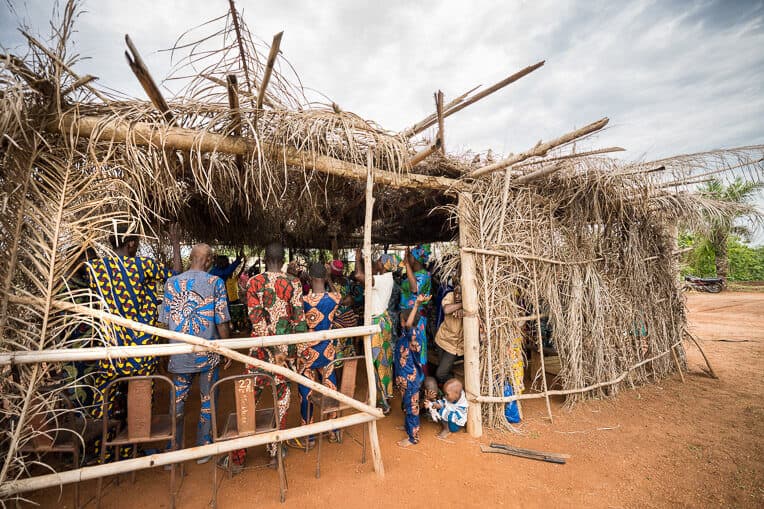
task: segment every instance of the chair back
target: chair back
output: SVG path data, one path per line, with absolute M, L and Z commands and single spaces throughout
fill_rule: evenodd
M 104 392 L 104 403 L 103 414 L 106 418 L 108 397 L 110 392 L 115 384 L 123 382 L 128 382 L 127 401 L 127 435 L 130 440 L 150 439 L 153 413 L 152 408 L 154 382 L 161 382 L 169 388 L 170 413 L 172 418 L 172 429 L 175 429 L 175 388 L 171 379 L 162 375 L 146 375 L 144 376 L 129 376 L 116 378 L 108 384 Z M 108 419 L 104 418 L 103 428 L 108 427 Z
M 341 368 L 339 384 L 339 392 L 348 397 L 354 398 L 356 390 L 358 368 L 361 362 L 366 360 L 364 356 L 353 356 L 336 359 L 325 368 L 325 370 L 334 369 L 336 374 L 338 368 L 337 364 L 341 364 Z
M 277 401 L 277 388 L 273 376 L 263 372 L 257 372 L 231 376 L 220 379 L 212 386 L 210 396 L 213 437 L 214 441 L 220 439 L 217 422 L 217 397 L 219 385 L 232 383 L 234 391 L 237 434 L 243 436 L 254 434 L 256 430 L 257 412 L 255 394 L 255 379 L 263 380 L 271 386 L 275 405 Z

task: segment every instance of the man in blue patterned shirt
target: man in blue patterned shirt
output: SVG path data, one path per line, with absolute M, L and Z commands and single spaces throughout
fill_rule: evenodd
M 192 335 L 209 340 L 229 337 L 230 333 L 227 294 L 225 284 L 222 279 L 207 272 L 212 262 L 212 250 L 208 244 L 197 244 L 192 248 L 190 269 L 182 274 L 170 278 L 165 286 L 164 303 L 160 310 L 159 322 L 168 324 L 169 330 Z M 176 423 L 177 441 L 178 447 L 183 448 L 183 420 L 185 402 L 195 375 L 199 374 L 200 384 L 201 406 L 196 445 L 203 445 L 211 442 L 210 388 L 219 378 L 219 355 L 207 352 L 172 355 L 170 358 L 168 370 L 172 373 L 175 387 Z M 211 457 L 197 459 L 197 463 L 206 463 Z

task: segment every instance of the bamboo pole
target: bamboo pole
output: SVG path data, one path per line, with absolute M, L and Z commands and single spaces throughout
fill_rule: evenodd
M 133 144 L 141 146 L 153 146 L 161 149 L 194 150 L 201 152 L 215 152 L 236 155 L 250 155 L 262 149 L 264 155 L 269 156 L 288 166 L 293 166 L 349 179 L 366 180 L 366 167 L 313 152 L 275 144 L 259 143 L 250 138 L 231 136 L 185 128 L 141 122 L 130 122 L 123 120 L 94 116 L 78 116 L 72 113 L 68 113 L 47 125 L 48 130 L 83 137 L 89 137 L 102 142 L 123 142 L 129 139 Z M 374 168 L 374 183 L 395 187 L 436 189 L 444 191 L 452 191 L 459 185 L 460 181 L 448 178 L 410 173 L 397 173 Z
M 463 316 L 465 392 L 474 397 L 480 395 L 480 354 L 479 307 L 478 292 L 475 277 L 476 266 L 473 254 L 462 248 L 461 253 L 461 277 Z M 458 205 L 460 247 L 464 247 L 467 242 L 466 224 L 468 224 L 467 217 L 469 210 L 473 203 L 471 193 L 461 192 L 459 196 Z M 469 403 L 467 425 L 467 429 L 471 436 L 476 437 L 482 436 L 482 411 L 480 403 L 473 399 Z
M 363 250 L 364 260 L 365 283 L 364 296 L 365 301 L 364 310 L 364 326 L 372 326 L 372 319 L 371 298 L 373 283 L 373 278 L 371 262 L 371 242 L 374 198 L 373 197 L 373 176 L 372 153 L 368 152 L 367 172 L 365 199 L 364 246 Z M 377 400 L 377 392 L 376 375 L 373 363 L 372 350 L 372 335 L 367 333 L 364 337 L 365 362 L 368 387 L 368 405 L 376 408 Z M 385 474 L 377 428 L 376 420 L 368 421 L 368 427 L 374 470 L 379 478 L 384 478 Z
M 711 365 L 709 360 L 704 351 L 697 340 L 692 334 L 685 330 L 685 333 L 696 346 L 700 352 L 708 368 L 710 376 L 715 379 L 720 378 L 716 374 Z
M 166 356 L 207 351 L 207 348 L 186 343 L 170 343 L 164 344 L 125 346 L 119 346 L 21 351 L 17 351 L 0 354 L 0 366 L 39 363 L 54 363 L 78 361 L 87 361 L 152 356 Z M 233 349 L 241 349 L 262 348 L 279 345 L 286 345 L 328 340 L 373 334 L 379 331 L 379 325 L 372 325 L 303 333 L 258 337 L 238 338 L 209 341 L 224 348 Z
M 581 128 L 568 133 L 554 140 L 544 143 L 540 143 L 530 150 L 512 156 L 496 163 L 482 167 L 470 173 L 469 176 L 474 178 L 507 168 L 532 157 L 540 157 L 545 155 L 551 149 L 570 142 L 599 130 L 605 127 L 609 121 L 609 118 L 604 118 Z
M 215 342 L 193 336 L 164 329 L 145 324 L 81 305 L 53 300 L 49 305 L 63 311 L 72 311 L 137 331 L 180 341 L 201 347 L 207 351 L 213 352 L 233 360 L 241 362 L 272 373 L 281 375 L 288 379 L 350 406 L 355 409 L 373 415 L 382 416 L 381 410 L 368 405 L 329 388 L 297 373 L 288 368 L 266 362 L 221 346 Z M 46 304 L 45 300 L 39 298 L 10 296 L 10 300 L 19 304 L 34 305 Z
M 262 82 L 259 87 L 256 103 L 256 109 L 261 109 L 262 107 L 265 94 L 279 50 L 282 37 L 284 32 L 283 31 L 276 34 L 273 39 Z
M 444 118 L 449 116 L 457 112 L 516 81 L 536 70 L 544 65 L 545 61 L 541 61 L 519 71 L 500 81 L 469 99 L 460 103 L 445 111 Z M 409 138 L 423 131 L 438 121 L 436 118 L 428 122 L 421 123 L 401 133 L 404 137 Z
M 210 444 L 155 454 L 138 458 L 76 469 L 63 472 L 4 482 L 0 487 L 0 499 L 6 499 L 15 494 L 105 477 L 111 475 L 184 462 L 208 456 L 216 456 L 236 450 L 302 437 L 373 421 L 381 417 L 362 413 L 345 416 L 287 429 L 274 431 Z
M 617 377 L 609 381 L 596 383 L 582 388 L 562 390 L 550 390 L 543 393 L 537 393 L 516 395 L 500 397 L 476 396 L 475 400 L 482 403 L 507 403 L 518 400 L 529 399 L 537 399 L 545 397 L 548 395 L 554 396 L 575 394 L 587 392 L 619 383 L 625 379 L 628 375 L 632 371 L 644 365 L 667 355 L 669 355 L 671 349 L 677 346 L 682 342 L 677 342 L 668 350 L 653 357 L 644 360 L 632 366 L 626 370 Z

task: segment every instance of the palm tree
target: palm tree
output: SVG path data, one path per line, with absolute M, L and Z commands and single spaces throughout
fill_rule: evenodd
M 761 214 L 751 202 L 760 189 L 764 188 L 764 183 L 745 181 L 739 177 L 727 186 L 715 178 L 699 189 L 701 196 L 734 205 L 727 214 L 710 219 L 706 235 L 708 244 L 714 254 L 717 277 L 721 278 L 725 287 L 729 270 L 729 266 L 727 254 L 727 240 L 731 234 L 736 234 L 744 238 L 750 238 L 752 232 L 747 226 L 735 224 L 736 220 L 744 217 L 755 221 Z

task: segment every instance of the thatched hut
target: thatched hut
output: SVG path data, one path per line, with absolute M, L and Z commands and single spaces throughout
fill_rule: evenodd
M 0 56 L 0 284 L 0 352 L 3 362 L 2 498 L 40 485 L 20 481 L 28 475 L 21 446 L 36 435 L 28 420 L 52 407 L 56 390 L 46 386 L 53 363 L 40 363 L 35 353 L 68 350 L 62 331 L 76 320 L 99 324 L 107 313 L 61 313 L 61 302 L 73 298 L 67 283 L 76 261 L 89 245 L 106 252 L 105 239 L 119 222 L 132 224 L 147 236 L 165 240 L 168 224 L 179 224 L 187 241 L 259 246 L 278 238 L 296 248 L 334 248 L 375 244 L 455 241 L 460 249 L 444 256 L 443 271 L 461 269 L 465 311 L 465 382 L 471 405 L 469 431 L 479 437 L 483 425 L 502 423 L 497 406 L 515 399 L 567 395 L 570 399 L 615 394 L 621 387 L 657 380 L 685 368 L 682 342 L 686 326 L 684 304 L 677 284 L 675 230 L 677 223 L 724 210 L 685 193 L 698 170 L 707 175 L 761 159 L 762 146 L 702 156 L 688 167 L 685 159 L 627 165 L 601 156 L 618 148 L 576 152 L 564 149 L 606 126 L 606 118 L 496 162 L 446 153 L 443 119 L 540 68 L 543 62 L 524 68 L 484 91 L 471 91 L 447 103 L 436 93 L 434 113 L 403 132 L 394 134 L 335 105 L 309 104 L 278 49 L 282 34 L 276 36 L 266 55 L 234 9 L 219 20 L 221 51 L 196 51 L 191 31 L 175 51 L 187 51 L 171 79 L 187 76 L 180 94 L 165 99 L 128 37 L 126 58 L 150 101 L 122 98 L 72 70 L 68 44 L 76 9 L 70 1 L 50 46 L 28 35 L 29 54 Z M 531 374 L 533 389 L 507 397 L 503 390 L 518 360 L 514 347 L 524 328 L 531 349 L 540 352 L 541 369 Z M 544 370 L 541 318 L 547 319 L 559 361 L 556 390 Z M 435 142 L 414 142 L 415 136 L 436 125 Z

